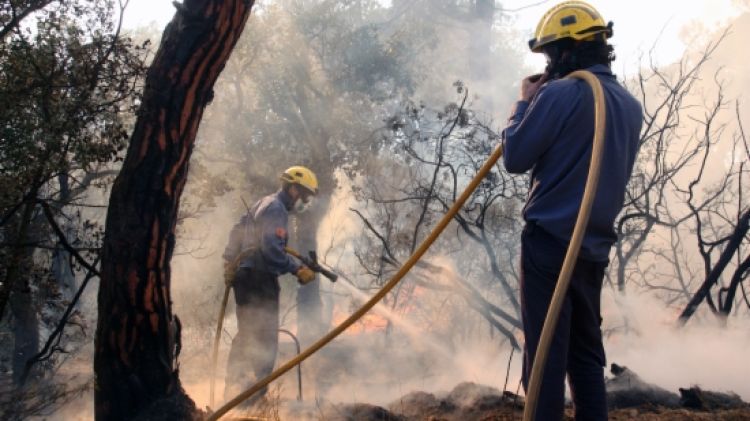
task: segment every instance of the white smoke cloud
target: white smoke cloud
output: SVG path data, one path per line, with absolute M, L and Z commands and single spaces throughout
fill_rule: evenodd
M 750 373 L 747 364 L 747 351 L 750 347 L 750 337 L 745 319 L 734 317 L 728 319 L 726 325 L 712 316 L 694 317 L 684 328 L 677 327 L 678 309 L 667 308 L 664 302 L 647 293 L 616 296 L 608 291 L 603 298 L 604 329 L 628 325 L 624 333 L 620 330 L 607 338 L 605 344 L 608 362 L 627 366 L 647 381 L 677 393 L 678 387 L 686 388 L 697 385 L 705 389 L 719 391 L 732 391 L 740 395 L 746 401 L 750 400 L 750 384 L 747 380 Z

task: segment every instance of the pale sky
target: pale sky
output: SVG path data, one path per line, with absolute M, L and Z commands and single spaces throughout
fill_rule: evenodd
M 714 28 L 740 13 L 739 8 L 733 5 L 733 0 L 593 0 L 589 2 L 599 10 L 607 21 L 614 21 L 614 36 L 611 41 L 615 46 L 618 58 L 614 71 L 630 73 L 636 70 L 635 64 L 640 53 L 649 51 L 656 39 L 660 39 L 655 52 L 659 63 L 666 64 L 679 58 L 685 49 L 685 44 L 681 38 L 681 33 L 685 25 L 698 21 L 710 29 Z M 175 12 L 171 0 L 130 0 L 124 21 L 125 26 L 129 28 L 155 23 L 157 27 L 163 28 Z M 516 12 L 509 12 L 514 18 L 514 26 L 524 38 L 522 42 L 529 38 L 538 20 L 548 8 L 557 3 L 556 0 L 506 0 L 496 2 L 507 10 L 523 9 Z M 528 53 L 527 62 L 536 67 L 543 67 L 543 58 L 539 55 Z

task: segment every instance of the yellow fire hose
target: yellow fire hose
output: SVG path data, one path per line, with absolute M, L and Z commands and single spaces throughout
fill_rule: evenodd
M 214 339 L 212 351 L 211 369 L 210 378 L 210 407 L 213 407 L 214 402 L 215 378 L 216 367 L 218 358 L 218 351 L 222 330 L 224 317 L 231 289 L 231 286 L 227 285 L 226 284 L 221 304 L 219 316 L 217 324 L 217 328 Z
M 546 320 L 534 363 L 524 416 L 524 420 L 532 420 L 534 414 L 540 379 L 551 339 L 551 335 L 557 322 L 562 301 L 565 295 L 588 219 L 598 179 L 605 125 L 603 95 L 600 83 L 593 74 L 585 71 L 576 71 L 567 76 L 581 79 L 590 84 L 594 93 L 596 126 L 591 164 L 581 206 L 574 231 Z M 498 146 L 448 211 L 394 276 L 369 300 L 348 318 L 297 356 L 281 366 L 269 375 L 259 381 L 250 388 L 232 399 L 209 416 L 205 421 L 216 421 L 232 409 L 312 355 L 333 340 L 362 317 L 394 288 L 424 254 L 447 226 L 486 175 L 502 155 L 502 147 Z

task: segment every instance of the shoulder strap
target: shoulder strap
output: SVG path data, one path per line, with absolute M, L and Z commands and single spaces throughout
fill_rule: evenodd
M 262 243 L 262 230 L 257 227 L 257 218 L 261 212 L 262 212 L 271 205 L 275 198 L 270 198 L 266 196 L 257 201 L 251 208 L 247 208 L 247 223 L 245 224 L 243 236 L 243 246 L 247 245 L 246 249 L 254 246 L 259 247 Z M 254 244 L 250 245 L 248 240 L 252 240 L 254 240 Z

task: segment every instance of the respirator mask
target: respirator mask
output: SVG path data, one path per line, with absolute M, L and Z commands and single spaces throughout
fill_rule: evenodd
M 314 197 L 310 195 L 306 195 L 304 196 L 298 197 L 293 206 L 293 211 L 298 214 L 306 212 L 313 205 Z

